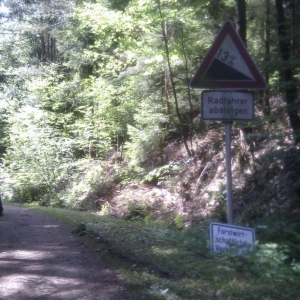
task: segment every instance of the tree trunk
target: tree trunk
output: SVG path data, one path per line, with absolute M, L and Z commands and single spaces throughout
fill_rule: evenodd
M 189 83 L 190 81 L 190 79 L 188 73 L 188 60 L 185 46 L 184 37 L 184 32 L 183 23 L 181 22 L 178 24 L 180 25 L 181 41 L 182 51 L 184 56 L 185 66 L 185 73 L 187 88 L 187 98 L 189 103 L 190 111 L 190 121 L 189 128 L 190 142 L 191 150 L 193 147 L 193 142 L 192 137 L 193 131 L 192 133 L 193 125 L 193 109 L 191 92 Z
M 246 4 L 245 0 L 236 0 L 236 28 L 238 33 L 245 45 L 246 47 L 247 43 L 247 38 L 246 33 L 247 33 L 246 14 Z
M 246 47 L 247 43 L 247 39 L 246 32 L 247 34 L 246 11 L 246 4 L 245 0 L 236 0 L 236 29 L 238 34 Z M 247 128 L 243 128 L 242 126 L 241 130 L 243 131 L 243 136 L 246 136 L 246 130 L 248 134 L 249 133 L 252 133 L 252 128 L 250 124 Z M 251 145 L 251 149 L 253 150 L 253 145 Z
M 285 18 L 283 4 L 283 0 L 276 0 L 277 19 L 278 25 L 279 49 L 280 54 L 282 61 L 284 61 L 287 66 L 283 71 L 283 81 L 285 84 L 285 88 L 284 88 L 287 107 L 287 110 L 289 117 L 294 136 L 294 140 L 297 145 L 300 141 L 300 120 L 298 114 L 296 103 L 297 98 L 298 94 L 297 87 L 294 81 L 293 74 L 294 76 L 294 68 L 288 66 L 288 62 L 290 58 L 290 44 L 286 38 L 288 34 L 285 23 Z
M 269 70 L 268 63 L 270 60 L 270 0 L 265 0 L 265 19 L 266 19 L 264 27 L 265 51 L 265 64 L 266 64 L 264 73 L 265 77 L 265 80 L 268 85 L 269 81 Z M 264 106 L 263 104 L 264 110 L 264 115 L 269 116 L 270 114 L 269 90 L 266 90 L 264 94 Z
M 188 146 L 186 137 L 184 133 L 184 126 L 181 115 L 179 109 L 177 94 L 175 86 L 174 78 L 171 66 L 169 49 L 167 32 L 166 31 L 166 27 L 165 21 L 163 21 L 162 13 L 160 3 L 160 1 L 158 1 L 159 7 L 159 12 L 161 19 L 161 26 L 165 48 L 167 62 L 170 80 L 171 85 L 175 103 L 175 107 L 177 116 L 178 117 L 181 134 L 185 148 L 189 156 L 193 156 Z
M 46 62 L 46 49 L 45 36 L 43 32 L 41 32 L 40 37 L 40 41 L 41 41 L 40 45 L 41 49 L 41 62 Z
M 167 69 L 165 69 L 164 74 L 165 72 L 164 81 L 164 90 L 166 103 L 167 115 L 169 116 L 171 115 L 170 98 L 169 86 L 170 84 L 170 77 L 169 73 Z M 166 21 L 165 23 L 165 29 L 166 35 L 168 32 L 168 25 Z
M 43 29 L 40 32 L 40 45 L 41 57 L 40 61 L 42 62 L 46 62 L 46 50 L 45 33 Z M 40 27 L 43 28 L 43 19 L 41 16 L 40 21 Z

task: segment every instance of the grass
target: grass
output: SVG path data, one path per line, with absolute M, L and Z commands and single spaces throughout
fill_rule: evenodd
M 199 224 L 199 226 L 187 229 L 181 229 L 166 227 L 162 222 L 127 221 L 91 213 L 35 206 L 26 207 L 43 212 L 70 224 L 76 229 L 80 228 L 80 224 L 84 224 L 87 233 L 100 251 L 101 255 L 106 255 L 117 266 L 120 276 L 134 291 L 137 287 L 144 292 L 144 299 L 165 299 L 170 300 L 193 299 L 206 299 L 247 300 L 300 299 L 300 278 L 299 265 L 284 263 L 285 255 L 277 245 L 259 245 L 255 254 L 245 257 L 240 257 L 229 255 L 221 255 L 212 254 L 209 249 L 208 232 L 208 224 Z

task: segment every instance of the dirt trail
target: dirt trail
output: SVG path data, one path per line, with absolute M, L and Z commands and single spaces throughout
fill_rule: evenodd
M 114 271 L 108 267 L 101 255 L 95 248 L 88 244 L 85 238 L 71 233 L 72 229 L 67 225 L 51 217 L 41 213 L 22 208 L 5 206 L 3 215 L 0 219 L 0 299 L 15 300 L 36 299 L 41 300 L 73 300 L 77 299 L 84 300 L 94 300 L 101 299 L 118 300 L 129 299 L 122 283 Z

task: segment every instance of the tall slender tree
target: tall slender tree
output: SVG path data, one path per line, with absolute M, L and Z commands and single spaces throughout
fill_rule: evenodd
M 247 45 L 247 31 L 246 12 L 246 1 L 244 0 L 236 0 L 236 17 L 237 31 L 238 33 L 245 45 Z
M 291 53 L 291 49 L 290 40 L 288 39 L 289 33 L 286 24 L 285 13 L 283 4 L 283 0 L 276 0 L 277 22 L 277 29 L 279 41 L 279 53 L 284 64 L 284 67 L 282 71 L 282 79 L 284 86 L 284 90 L 285 98 L 287 106 L 287 113 L 288 113 L 292 129 L 293 129 L 295 143 L 300 143 L 300 119 L 298 113 L 296 102 L 297 101 L 298 93 L 297 86 L 294 79 L 295 70 L 290 61 Z
M 266 65 L 264 73 L 266 83 L 269 84 L 270 74 L 268 66 L 267 66 L 270 60 L 270 41 L 271 21 L 271 5 L 270 0 L 265 0 L 265 15 L 264 34 L 265 54 L 265 63 Z M 264 114 L 267 116 L 271 115 L 270 114 L 270 103 L 269 98 L 270 96 L 269 89 L 267 89 L 264 94 L 264 104 L 263 102 L 264 110 Z

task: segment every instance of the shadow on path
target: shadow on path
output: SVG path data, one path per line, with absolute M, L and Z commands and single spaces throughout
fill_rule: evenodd
M 27 299 L 60 300 L 95 300 L 99 299 L 120 300 L 133 299 L 127 296 L 126 290 L 121 281 L 117 276 L 115 271 L 108 266 L 99 252 L 88 244 L 84 237 L 80 237 L 71 233 L 71 227 L 47 215 L 34 211 L 22 208 L 5 206 L 3 215 L 0 219 L 0 299 L 19 300 Z

